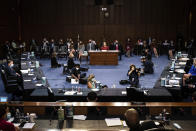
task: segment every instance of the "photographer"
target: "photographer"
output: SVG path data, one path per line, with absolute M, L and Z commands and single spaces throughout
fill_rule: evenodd
M 129 82 L 132 87 L 137 87 L 139 83 L 139 72 L 138 71 L 140 70 L 136 69 L 135 65 L 130 65 L 130 69 L 129 69 L 127 74 L 129 77 Z

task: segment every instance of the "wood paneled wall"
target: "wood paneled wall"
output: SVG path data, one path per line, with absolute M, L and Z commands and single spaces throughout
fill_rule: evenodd
M 16 0 L 1 0 L 0 3 L 0 42 L 3 42 L 4 40 L 17 39 L 18 30 L 17 27 L 17 11 L 18 11 L 16 3 L 17 3 Z
M 42 39 L 42 37 L 53 37 L 57 39 L 62 37 L 63 38 L 71 37 L 77 40 L 77 36 L 79 33 L 82 40 L 86 42 L 89 38 L 93 38 L 99 42 L 103 39 L 104 31 L 104 21 L 105 19 L 105 36 L 108 41 L 116 39 L 120 40 L 122 44 L 128 36 L 133 39 L 137 39 L 139 37 L 146 38 L 150 36 L 155 37 L 159 39 L 176 39 L 176 33 L 182 33 L 185 38 L 188 36 L 188 14 L 189 0 L 114 0 L 114 5 L 106 5 L 96 6 L 94 0 L 20 0 L 20 6 L 22 30 L 22 40 L 28 40 L 33 37 L 37 39 Z M 5 6 L 3 11 L 8 11 L 8 13 L 3 19 L 10 22 L 8 27 L 4 31 L 0 26 L 1 35 L 7 36 L 0 39 L 4 39 L 13 38 L 18 38 L 17 23 L 13 14 L 10 10 L 10 6 Z M 194 5 L 193 7 L 192 35 L 196 34 L 196 17 L 196 9 Z M 102 7 L 108 7 L 109 17 L 104 19 L 104 14 L 100 11 Z M 6 9 L 9 7 L 9 10 Z M 13 0 L 6 0 L 11 1 Z

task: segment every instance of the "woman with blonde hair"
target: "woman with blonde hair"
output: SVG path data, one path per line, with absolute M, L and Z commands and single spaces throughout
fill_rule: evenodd
M 87 87 L 89 88 L 93 88 L 91 89 L 96 88 L 96 82 L 94 74 L 90 74 L 87 79 Z

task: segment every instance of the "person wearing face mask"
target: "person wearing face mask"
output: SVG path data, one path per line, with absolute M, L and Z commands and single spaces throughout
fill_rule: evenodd
M 5 68 L 6 75 L 11 76 L 20 77 L 21 75 L 15 71 L 13 67 L 14 67 L 14 65 L 13 60 L 8 60 L 7 65 Z
M 80 70 L 80 65 L 79 64 L 75 64 L 75 67 L 72 69 L 71 74 L 72 78 L 77 79 L 75 80 L 80 82 L 79 83 L 83 84 L 87 84 L 87 79 L 84 77 L 86 77 L 86 73 L 81 73 Z
M 14 124 L 11 123 L 6 121 L 5 119 L 6 119 L 7 114 L 9 111 L 9 109 L 6 104 L 0 104 L 0 130 L 5 131 L 19 131 L 20 130 L 19 127 L 15 127 Z
M 23 87 L 23 79 L 21 75 L 22 74 L 20 74 L 17 72 L 16 71 L 14 68 L 14 65 L 13 60 L 8 60 L 7 65 L 5 67 L 5 72 L 8 77 L 11 76 L 11 77 L 15 77 L 17 79 L 17 83 L 22 87 Z

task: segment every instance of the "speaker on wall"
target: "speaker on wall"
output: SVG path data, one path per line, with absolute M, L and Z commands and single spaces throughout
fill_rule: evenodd
M 102 5 L 103 4 L 103 0 L 95 0 L 95 5 Z
M 114 0 L 108 0 L 106 1 L 107 5 L 111 5 L 114 4 Z

